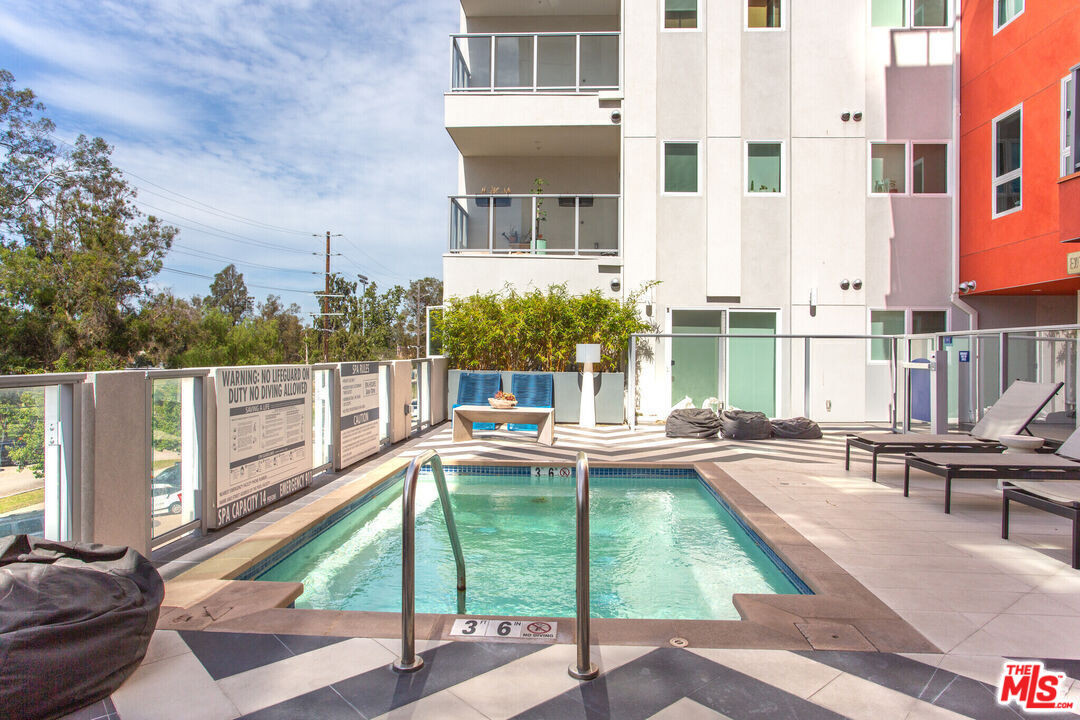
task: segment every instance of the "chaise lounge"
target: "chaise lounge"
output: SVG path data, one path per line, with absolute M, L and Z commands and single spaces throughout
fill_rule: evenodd
M 914 468 L 945 478 L 945 513 L 951 513 L 951 493 L 952 481 L 956 479 L 1045 480 L 1080 480 L 1080 430 L 1076 430 L 1053 454 L 1019 454 L 990 452 L 957 454 L 951 453 L 916 453 L 908 455 L 905 462 L 904 495 L 909 496 L 910 471 Z
M 1021 482 L 1011 484 L 1003 489 L 1002 524 L 1002 539 L 1009 539 L 1010 500 L 1064 517 L 1072 520 L 1071 565 L 1074 569 L 1080 569 L 1080 483 L 1067 481 L 1049 482 Z
M 998 442 L 1002 435 L 1016 435 L 1027 430 L 1028 425 L 1059 390 L 1064 383 L 1038 383 L 1016 380 L 986 412 L 983 417 L 968 433 L 942 434 L 881 432 L 852 434 L 847 437 L 845 457 L 845 470 L 849 470 L 852 446 L 872 453 L 872 481 L 877 481 L 877 459 L 880 454 L 903 454 L 924 451 L 999 453 L 1005 448 Z

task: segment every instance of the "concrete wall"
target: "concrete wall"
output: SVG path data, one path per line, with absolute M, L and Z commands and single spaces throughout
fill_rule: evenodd
M 83 455 L 83 463 L 90 464 L 93 480 L 93 542 L 129 546 L 148 556 L 150 551 L 149 433 L 145 432 L 149 416 L 147 381 L 143 372 L 117 372 L 92 373 L 88 379 L 85 401 L 94 414 L 92 453 Z
M 572 294 L 581 294 L 598 287 L 607 297 L 621 297 L 621 292 L 611 291 L 610 279 L 621 278 L 621 265 L 618 257 L 575 257 L 469 254 L 455 253 L 444 255 L 444 297 L 464 297 L 475 293 L 501 292 L 509 281 L 520 291 L 527 291 L 533 288 L 544 289 L 553 284 L 565 283 Z
M 431 385 L 430 389 L 431 421 L 432 425 L 448 420 L 447 408 L 448 366 L 448 359 L 444 357 L 434 357 L 431 362 Z
M 390 395 L 389 411 L 390 417 L 389 431 L 391 444 L 407 439 L 412 429 L 411 396 L 411 374 L 412 368 L 411 361 L 404 360 L 390 362 L 389 381 L 391 390 Z

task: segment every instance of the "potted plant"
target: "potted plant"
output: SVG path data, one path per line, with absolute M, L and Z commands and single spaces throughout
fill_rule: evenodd
M 492 408 L 500 409 L 508 409 L 516 406 L 517 400 L 513 393 L 498 391 L 494 397 L 487 399 Z

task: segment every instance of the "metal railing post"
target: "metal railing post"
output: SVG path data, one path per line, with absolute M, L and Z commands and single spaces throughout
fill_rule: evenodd
M 1008 344 L 1009 340 L 1008 333 L 1003 332 L 999 334 L 999 354 L 1000 384 L 999 393 L 1003 394 L 1007 389 L 1009 384 L 1008 375 L 1009 377 L 1008 360 Z
M 632 334 L 629 339 L 628 358 L 628 365 L 627 369 L 628 377 L 628 390 L 627 407 L 628 423 L 631 430 L 636 429 L 636 413 L 637 409 L 636 390 L 636 347 L 637 339 L 635 334 Z
M 464 560 L 450 502 L 441 460 L 436 451 L 428 450 L 414 457 L 405 473 L 402 494 L 402 605 L 401 617 L 402 627 L 402 654 L 391 666 L 399 673 L 411 673 L 423 668 L 423 659 L 415 654 L 415 503 L 419 472 L 426 463 L 430 462 L 437 487 L 457 568 L 457 591 L 458 613 L 465 614 L 466 577 Z
M 803 391 L 804 413 L 805 417 L 809 418 L 811 413 L 811 341 L 808 337 L 804 339 L 804 387 Z
M 898 378 L 899 362 L 898 357 L 899 341 L 899 337 L 893 336 L 891 340 L 890 370 L 891 384 L 891 429 L 893 433 L 897 432 L 898 420 L 898 386 L 899 382 Z
M 590 649 L 589 533 L 589 469 L 587 455 L 579 450 L 576 462 L 576 504 L 577 508 L 576 539 L 577 560 L 576 565 L 576 632 L 577 654 L 575 663 L 568 668 L 568 672 L 571 677 L 581 680 L 592 680 L 600 674 L 597 665 L 591 662 Z

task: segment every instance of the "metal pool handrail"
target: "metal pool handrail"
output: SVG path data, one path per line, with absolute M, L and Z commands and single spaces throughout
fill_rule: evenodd
M 578 451 L 576 463 L 576 481 L 577 485 L 576 502 L 577 509 L 576 528 L 576 553 L 577 557 L 576 572 L 576 631 L 577 653 L 576 663 L 571 665 L 568 669 L 570 677 L 581 680 L 590 680 L 598 676 L 599 672 L 597 665 L 592 663 L 590 657 L 590 627 L 589 546 L 589 468 L 587 456 L 584 452 Z
M 435 450 L 427 450 L 416 456 L 411 462 L 405 474 L 402 494 L 403 500 L 402 543 L 402 655 L 393 665 L 393 669 L 400 673 L 415 672 L 423 666 L 423 659 L 415 653 L 415 503 L 419 472 L 424 465 L 430 463 L 438 491 L 457 569 L 457 588 L 458 614 L 465 614 L 465 601 L 466 579 L 464 559 L 449 497 L 440 456 Z

